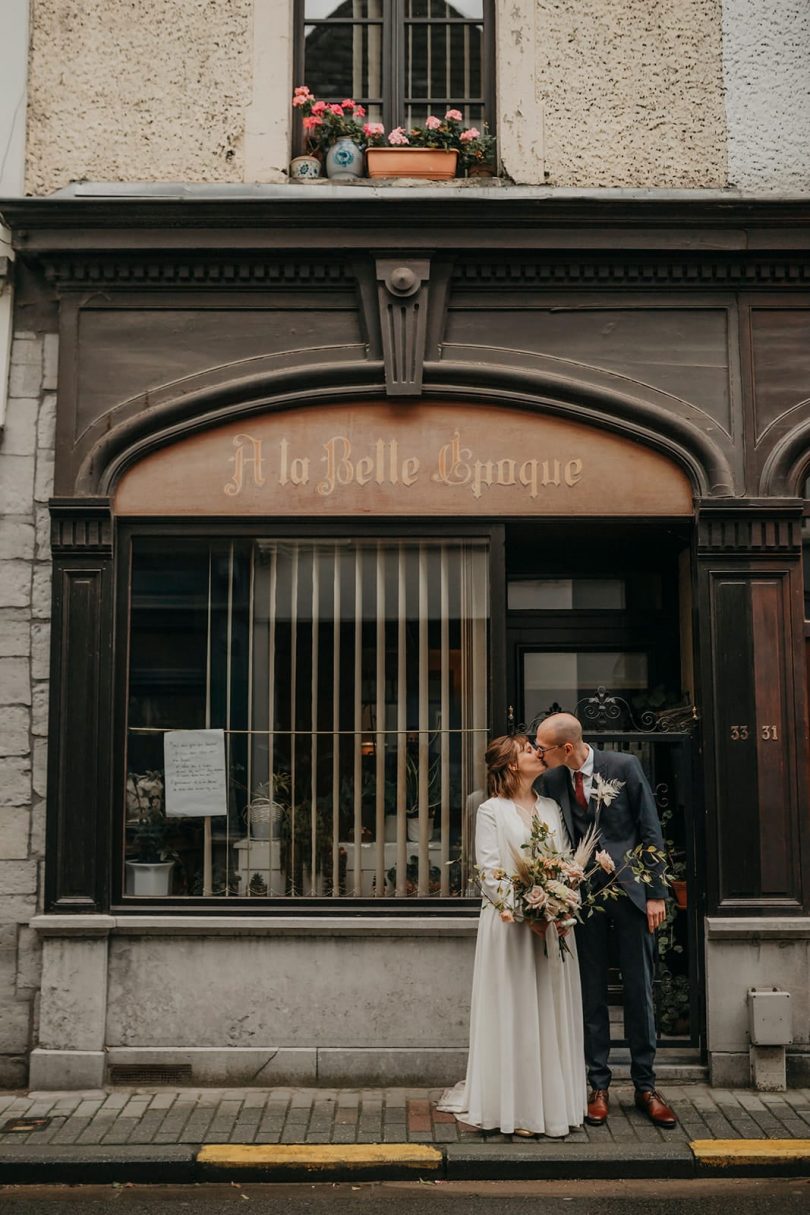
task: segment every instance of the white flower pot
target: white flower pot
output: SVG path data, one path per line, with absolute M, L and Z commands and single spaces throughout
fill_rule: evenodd
M 126 875 L 126 893 L 141 896 L 164 896 L 169 894 L 174 861 L 151 863 L 129 861 L 125 863 Z
M 418 816 L 407 817 L 406 833 L 408 842 L 418 842 L 420 838 L 420 825 Z M 427 821 L 427 832 L 428 840 L 432 839 L 433 829 L 433 818 L 431 814 Z

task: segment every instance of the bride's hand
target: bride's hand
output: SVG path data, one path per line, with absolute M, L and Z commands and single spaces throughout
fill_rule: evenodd
M 543 939 L 545 938 L 548 925 L 544 919 L 543 921 L 529 921 L 531 931 L 536 935 Z
M 557 933 L 559 938 L 564 939 L 568 934 L 571 929 L 567 926 L 556 924 Z

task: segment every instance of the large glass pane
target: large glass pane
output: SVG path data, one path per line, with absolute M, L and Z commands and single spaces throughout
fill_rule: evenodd
M 455 98 L 463 100 L 482 97 L 483 25 L 434 23 L 428 24 L 411 23 L 405 29 L 406 98 L 435 101 L 437 108 Z
M 625 582 L 620 579 L 584 579 L 560 578 L 556 579 L 532 579 L 510 580 L 507 589 L 508 609 L 513 610 L 623 610 L 626 606 Z
M 646 690 L 648 686 L 648 662 L 646 653 L 634 652 L 620 652 L 528 651 L 523 654 L 524 715 L 527 721 L 557 706 L 569 712 L 575 712 L 578 704 L 583 698 L 594 695 L 600 686 L 629 700 L 634 693 Z
M 341 100 L 349 94 L 356 100 L 379 99 L 382 91 L 382 24 L 334 24 L 324 23 L 305 27 L 305 53 L 304 72 L 306 83 L 314 95 L 320 98 Z
M 132 588 L 127 818 L 125 832 L 128 892 L 136 894 L 147 861 L 168 867 L 169 893 L 253 896 L 369 897 L 444 896 L 466 893 L 474 811 L 483 794 L 482 756 L 487 734 L 488 558 L 484 543 L 267 541 L 161 550 L 144 542 L 135 545 Z M 168 817 L 165 790 L 165 733 L 177 730 L 221 730 L 227 773 L 227 804 L 215 818 L 198 818 L 193 803 L 182 817 Z

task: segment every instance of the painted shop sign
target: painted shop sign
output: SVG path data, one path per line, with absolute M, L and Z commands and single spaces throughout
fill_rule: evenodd
M 693 495 L 685 475 L 662 455 L 636 443 L 568 419 L 511 409 L 453 403 L 394 405 L 383 403 L 307 407 L 267 413 L 202 432 L 152 453 L 124 474 L 114 497 L 118 515 L 417 515 L 690 515 Z
M 558 459 L 517 459 L 513 457 L 483 460 L 464 444 L 460 432 L 456 429 L 450 441 L 439 448 L 431 472 L 417 455 L 404 455 L 399 439 L 378 437 L 359 452 L 346 434 L 331 435 L 322 445 L 321 455 L 297 455 L 286 437 L 271 445 L 249 433 L 239 433 L 232 439 L 235 450 L 229 461 L 233 467 L 233 475 L 223 486 L 225 495 L 238 496 L 247 487 L 261 489 L 274 479 L 279 487 L 306 487 L 313 483 L 316 495 L 327 497 L 344 488 L 391 485 L 409 489 L 428 477 L 432 483 L 469 491 L 476 500 L 491 486 L 522 487 L 534 500 L 542 487 L 566 485 L 573 488 L 581 479 L 583 468 L 581 458 L 570 458 L 564 464 Z

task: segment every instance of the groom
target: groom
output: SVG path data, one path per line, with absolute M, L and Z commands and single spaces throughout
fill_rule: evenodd
M 670 1129 L 676 1125 L 676 1116 L 655 1089 L 654 1063 L 656 1043 L 653 1003 L 655 932 L 665 919 L 665 885 L 653 864 L 650 884 L 637 883 L 628 868 L 616 878 L 626 897 L 605 900 L 603 912 L 597 911 L 576 928 L 583 1001 L 585 1051 L 590 1089 L 586 1121 L 593 1126 L 607 1122 L 611 1073 L 608 1064 L 610 1033 L 608 1006 L 608 932 L 612 926 L 617 945 L 624 992 L 624 1025 L 629 1044 L 636 1105 L 659 1127 Z M 642 843 L 663 851 L 664 843 L 652 793 L 637 757 L 625 753 L 596 751 L 583 741 L 580 721 L 569 713 L 557 713 L 543 720 L 537 731 L 535 747 L 546 768 L 542 780 L 543 792 L 558 802 L 575 847 L 596 819 L 599 777 L 618 783 L 618 792 L 608 801 L 605 797 L 598 811 L 599 847 L 607 851 L 619 871 L 627 852 Z

